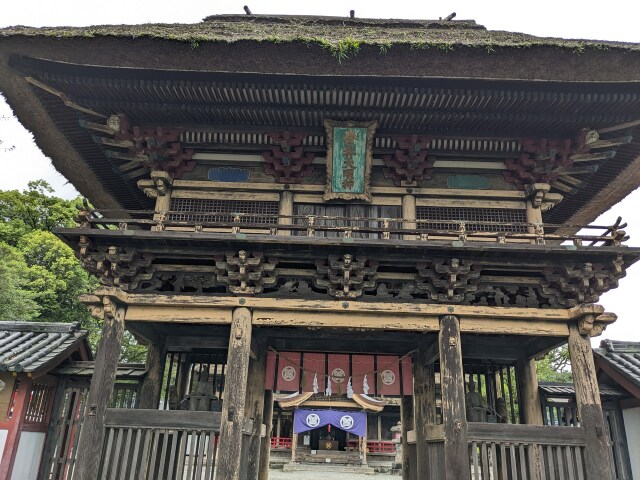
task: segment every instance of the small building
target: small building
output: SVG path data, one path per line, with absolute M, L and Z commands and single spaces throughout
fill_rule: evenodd
M 51 372 L 63 362 L 92 360 L 92 354 L 87 338 L 87 332 L 81 329 L 78 323 L 65 324 L 32 322 L 13 322 L 1 321 L 0 327 L 0 450 L 2 457 L 0 464 L 0 479 L 27 480 L 36 478 L 45 444 L 45 439 L 49 426 L 59 381 Z
M 628 448 L 632 476 L 628 474 L 625 478 L 640 478 L 640 342 L 631 342 L 608 340 L 602 340 L 600 348 L 594 349 L 594 356 L 599 384 L 607 386 L 611 386 L 624 393 L 618 398 L 615 406 L 618 413 L 614 419 L 610 419 L 604 412 L 607 423 L 618 430 L 617 435 L 617 441 Z

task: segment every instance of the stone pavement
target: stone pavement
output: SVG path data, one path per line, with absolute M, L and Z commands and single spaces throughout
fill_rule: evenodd
M 319 472 L 307 471 L 284 472 L 280 469 L 271 469 L 269 472 L 269 480 L 315 480 L 321 478 L 327 478 L 324 472 L 319 475 Z M 365 480 L 369 479 L 384 480 L 397 480 L 401 478 L 400 476 L 379 473 L 375 475 L 349 474 L 348 473 L 332 473 L 330 477 L 333 480 Z

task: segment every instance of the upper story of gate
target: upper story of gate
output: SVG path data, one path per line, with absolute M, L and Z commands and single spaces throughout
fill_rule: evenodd
M 640 45 L 552 39 L 489 31 L 471 21 L 370 20 L 317 17 L 252 16 L 214 16 L 197 25 L 159 25 L 50 29 L 13 28 L 2 31 L 0 87 L 22 123 L 34 132 L 36 142 L 95 208 L 80 213 L 81 227 L 59 232 L 103 283 L 126 291 L 453 304 L 507 307 L 566 308 L 597 301 L 600 294 L 614 287 L 640 253 L 622 244 L 626 239 L 622 222 L 578 231 L 640 184 Z

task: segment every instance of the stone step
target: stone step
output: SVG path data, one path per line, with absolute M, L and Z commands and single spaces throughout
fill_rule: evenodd
M 283 466 L 283 472 L 307 471 L 311 471 L 324 474 L 333 473 L 344 473 L 368 475 L 375 475 L 374 469 L 368 466 L 360 465 L 339 465 L 328 463 L 301 463 L 297 462 L 293 463 L 289 462 Z

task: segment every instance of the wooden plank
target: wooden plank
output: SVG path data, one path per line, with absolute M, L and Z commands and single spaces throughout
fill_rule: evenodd
M 440 321 L 439 343 L 440 351 L 442 414 L 445 434 L 444 455 L 445 474 L 447 479 L 461 480 L 470 478 L 470 468 L 468 452 L 467 427 L 465 404 L 464 377 L 462 360 L 459 317 L 452 315 L 444 315 Z
M 506 209 L 525 210 L 526 206 L 525 201 L 495 200 L 465 199 L 446 198 L 448 199 L 426 198 L 416 198 L 416 206 L 420 207 L 425 206 L 450 207 L 473 208 L 495 208 Z
M 250 201 L 279 201 L 279 197 L 278 193 L 258 192 L 244 192 L 236 190 L 232 191 L 213 191 L 195 190 L 191 191 L 187 190 L 176 189 L 174 183 L 174 188 L 172 192 L 172 197 L 175 198 L 200 199 L 213 200 L 227 200 Z
M 579 415 L 582 427 L 585 429 L 586 443 L 584 455 L 586 474 L 588 480 L 613 478 L 613 467 L 610 461 L 601 404 L 598 384 L 589 336 L 579 334 L 578 324 L 571 324 L 570 329 L 568 343 Z
M 79 438 L 78 449 L 74 474 L 75 480 L 95 480 L 96 459 L 101 458 L 101 452 L 103 443 L 105 414 L 112 395 L 118 362 L 120 355 L 126 309 L 120 305 L 114 304 L 112 300 L 105 298 L 104 313 L 105 311 L 102 333 L 95 362 L 95 367 L 88 395 L 86 412 Z
M 179 306 L 175 306 L 172 308 L 161 308 L 153 306 L 130 306 L 128 312 L 127 321 L 134 321 L 159 322 L 182 323 L 217 324 L 231 324 L 231 311 L 220 310 L 218 309 L 194 308 Z
M 230 336 L 226 374 L 225 388 L 220 435 L 220 447 L 216 469 L 216 480 L 238 480 L 240 476 L 240 470 L 242 457 L 241 450 L 245 411 L 246 394 L 252 329 L 252 314 L 249 309 L 241 307 L 234 310 Z
M 301 311 L 297 312 L 283 311 L 266 311 L 254 309 L 254 325 L 260 326 L 296 327 L 351 328 L 359 327 L 382 330 L 411 330 L 429 332 L 438 331 L 438 322 L 436 316 L 425 316 L 407 315 L 394 317 L 384 314 L 333 313 L 332 314 Z
M 221 412 L 174 410 L 140 409 L 107 409 L 105 417 L 105 426 L 110 427 L 132 427 L 177 429 L 186 428 L 204 428 L 216 431 L 220 429 L 221 421 Z

